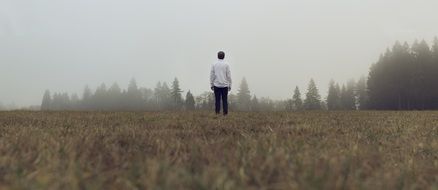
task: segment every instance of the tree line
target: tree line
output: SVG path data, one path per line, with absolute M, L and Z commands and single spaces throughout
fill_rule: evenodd
M 309 81 L 306 93 L 302 96 L 298 86 L 291 92 L 291 97 L 285 100 L 274 100 L 264 97 L 258 98 L 255 94 L 251 94 L 247 80 L 243 78 L 236 94 L 229 94 L 229 109 L 237 111 L 282 111 L 319 110 L 364 110 L 368 109 L 411 110 L 438 109 L 438 89 L 435 84 L 438 80 L 438 38 L 435 38 L 431 48 L 424 40 L 420 42 L 416 41 L 411 46 L 407 43 L 402 44 L 397 41 L 391 49 L 387 49 L 386 53 L 382 54 L 377 62 L 371 66 L 368 77 L 361 76 L 357 81 L 352 79 L 343 84 L 331 80 L 328 84 L 328 92 L 326 98 L 322 99 L 314 79 Z M 214 95 L 210 90 L 195 96 L 188 90 L 184 97 L 177 78 L 175 78 L 170 86 L 165 82 L 158 82 L 154 89 L 146 88 L 137 86 L 135 79 L 131 80 L 126 90 L 120 88 L 116 82 L 108 88 L 104 83 L 93 92 L 87 85 L 81 97 L 75 94 L 59 93 L 51 94 L 47 89 L 44 94 L 40 110 L 93 110 L 116 111 L 151 111 L 174 110 L 212 110 L 214 106 Z
M 49 90 L 46 90 L 44 94 L 41 106 L 41 110 L 85 110 L 94 111 L 98 110 L 103 111 L 129 111 L 178 110 L 185 109 L 190 110 L 195 109 L 195 101 L 193 95 L 189 90 L 184 101 L 178 80 L 176 77 L 170 86 L 165 82 L 158 82 L 155 89 L 151 89 L 142 87 L 138 87 L 135 79 L 132 79 L 129 83 L 127 89 L 121 89 L 117 83 L 112 84 L 109 88 L 103 83 L 93 92 L 89 86 L 85 87 L 81 97 L 76 94 L 69 95 L 68 93 L 55 93 L 52 95 Z
M 176 110 L 212 110 L 214 107 L 214 95 L 210 90 L 195 96 L 188 90 L 184 97 L 178 80 L 176 77 L 170 86 L 165 82 L 158 82 L 154 89 L 139 87 L 133 78 L 126 89 L 121 89 L 117 83 L 112 84 L 109 88 L 103 83 L 93 91 L 89 86 L 85 87 L 81 97 L 76 94 L 69 95 L 68 93 L 57 93 L 51 94 L 49 90 L 46 90 L 42 98 L 41 110 L 69 110 L 102 111 L 153 111 Z M 304 99 L 302 99 L 300 91 L 297 86 L 292 99 L 286 100 L 273 100 L 266 97 L 258 98 L 255 94 L 251 94 L 247 80 L 243 78 L 239 86 L 237 93 L 229 95 L 229 109 L 236 111 L 283 111 L 316 110 L 327 109 L 325 101 L 322 101 L 317 87 L 313 79 L 309 83 L 308 89 Z
M 197 96 L 193 95 L 189 89 L 183 97 L 183 91 L 180 87 L 179 81 L 176 77 L 169 87 L 168 82 L 158 82 L 154 89 L 142 87 L 138 87 L 135 78 L 130 81 L 127 89 L 121 89 L 117 83 L 112 84 L 109 88 L 104 83 L 97 87 L 94 91 L 87 85 L 84 89 L 82 95 L 63 93 L 56 92 L 52 94 L 49 90 L 45 90 L 41 105 L 41 110 L 66 110 L 89 111 L 153 111 L 176 110 L 210 110 L 214 108 L 214 94 L 210 91 L 203 92 Z M 281 101 L 275 101 L 269 98 L 257 98 L 255 95 L 251 96 L 247 81 L 244 77 L 237 94 L 229 94 L 229 109 L 239 111 L 262 111 L 260 110 L 273 111 L 282 110 L 283 106 Z
M 380 56 L 379 60 L 371 66 L 367 83 L 369 96 L 369 108 L 380 110 L 384 109 L 389 110 L 431 110 L 438 109 L 438 38 L 435 38 L 431 47 L 424 40 L 420 42 L 416 41 L 411 45 L 405 42 L 403 44 L 396 42 L 393 47 Z
M 325 101 L 319 101 L 321 106 L 318 106 L 318 94 L 312 80 L 309 84 L 308 91 L 304 104 L 299 98 L 300 94 L 297 86 L 295 93 L 292 98 L 288 100 L 288 110 L 311 109 L 344 110 L 437 110 L 438 108 L 438 38 L 435 38 L 431 46 L 424 40 L 420 42 L 416 41 L 411 45 L 406 42 L 402 43 L 396 42 L 391 49 L 388 48 L 385 53 L 381 55 L 378 61 L 371 66 L 368 77 L 369 78 L 361 77 L 357 82 L 352 79 L 343 84 L 339 84 L 332 80 L 329 83 L 328 93 Z M 310 104 L 308 102 L 315 102 Z

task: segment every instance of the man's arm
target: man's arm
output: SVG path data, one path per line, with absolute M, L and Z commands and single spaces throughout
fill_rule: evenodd
M 229 65 L 227 65 L 226 75 L 229 85 L 229 90 L 231 90 L 232 84 L 231 73 Z
M 214 65 L 211 66 L 210 79 L 210 87 L 213 89 L 215 77 L 214 69 Z

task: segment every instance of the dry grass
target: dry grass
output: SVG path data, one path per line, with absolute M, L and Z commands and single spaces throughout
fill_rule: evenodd
M 0 189 L 438 189 L 438 112 L 314 112 L 292 113 L 232 113 L 226 118 L 203 112 L 177 113 L 113 113 L 83 112 L 0 112 Z

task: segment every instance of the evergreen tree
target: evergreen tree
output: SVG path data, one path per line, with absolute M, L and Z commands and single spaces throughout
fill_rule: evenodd
M 309 83 L 306 95 L 306 99 L 304 101 L 304 108 L 307 110 L 320 110 L 321 108 L 321 102 L 319 93 L 315 83 L 313 79 L 311 79 Z
M 297 85 L 296 87 L 292 98 L 293 109 L 296 110 L 301 110 L 302 108 L 302 106 L 303 102 L 301 98 L 301 94 L 299 89 Z
M 368 93 L 368 107 L 372 109 L 437 109 L 433 102 L 438 98 L 436 94 L 435 81 L 437 81 L 438 65 L 434 63 L 433 46 L 432 51 L 424 40 L 420 42 L 415 41 L 411 47 L 406 43 L 403 44 L 396 42 L 392 49 L 387 51 L 384 55 L 381 56 L 377 63 L 373 64 L 370 70 L 367 83 Z
M 51 100 L 52 102 L 50 92 L 49 90 L 46 90 L 43 96 L 43 98 L 41 106 L 41 110 L 45 111 L 50 110 L 51 104 Z
M 61 96 L 61 110 L 69 110 L 71 109 L 71 105 L 70 98 L 68 94 L 69 93 L 62 93 Z
M 233 94 L 229 94 L 228 97 L 228 109 L 230 110 L 234 110 L 238 109 L 238 100 L 237 95 Z
M 434 77 L 430 80 L 434 81 L 434 85 L 437 86 L 438 86 L 436 83 L 438 83 L 438 38 L 436 37 L 435 36 L 431 49 L 432 59 L 432 63 L 433 67 L 431 70 L 432 73 L 436 73 L 432 76 Z M 430 88 L 431 94 L 431 96 L 435 98 L 430 102 L 432 109 L 438 109 L 438 88 L 432 88 L 431 90 Z
M 251 101 L 251 111 L 259 111 L 259 102 L 256 96 L 254 95 Z
M 107 94 L 107 89 L 105 84 L 103 82 L 96 90 L 92 99 L 93 103 L 92 106 L 94 111 L 95 110 L 107 110 L 106 104 Z
M 364 110 L 368 108 L 367 106 L 368 104 L 368 98 L 367 89 L 366 78 L 362 76 L 358 81 L 356 85 L 356 98 L 359 111 L 360 110 Z
M 121 89 L 117 83 L 113 83 L 113 85 L 109 88 L 107 93 L 108 95 L 108 103 L 109 105 L 107 106 L 109 110 L 113 110 L 114 111 L 122 109 L 123 106 L 121 102 L 122 102 L 122 93 Z
M 50 105 L 51 105 L 50 108 L 52 110 L 61 110 L 62 108 L 62 95 L 59 93 L 54 93 L 53 95 L 53 99 Z
M 141 93 L 140 90 L 139 90 L 135 79 L 133 77 L 130 82 L 126 93 L 127 109 L 129 110 L 133 110 L 138 111 L 144 109 L 145 101 L 144 103 L 141 97 Z
M 152 90 L 148 88 L 140 88 L 141 98 L 144 101 L 145 107 L 144 106 L 145 111 L 153 111 L 154 101 L 154 94 L 153 90 Z
M 86 85 L 83 92 L 81 109 L 85 110 L 89 110 L 91 109 L 91 105 L 92 101 L 91 103 L 92 99 L 91 101 L 93 95 L 91 91 L 91 90 L 88 85 Z
M 154 90 L 154 100 L 155 106 L 157 110 L 161 110 L 162 108 L 163 97 L 161 97 L 162 91 L 161 93 L 162 89 L 162 85 L 161 82 L 158 82 L 156 85 L 155 89 Z
M 171 96 L 172 98 L 172 105 L 173 109 L 177 109 L 178 110 L 182 108 L 183 102 L 182 96 L 181 93 L 184 92 L 180 89 L 179 84 L 179 82 L 177 78 L 175 78 L 172 84 Z
M 356 100 L 354 90 L 356 85 L 354 80 L 349 80 L 346 86 L 344 85 L 342 86 L 341 93 L 340 98 L 341 96 L 341 108 L 345 110 L 355 110 L 356 108 Z
M 162 87 L 160 90 L 161 103 L 161 107 L 166 110 L 172 108 L 172 103 L 171 90 L 166 82 L 163 82 Z
M 250 109 L 251 98 L 250 91 L 248 85 L 248 84 L 245 78 L 243 78 L 239 88 L 237 96 L 238 98 L 239 110 L 244 111 L 249 111 Z
M 195 108 L 195 102 L 194 97 L 190 91 L 191 90 L 189 90 L 186 95 L 185 102 L 185 109 L 188 110 L 194 110 Z
M 340 85 L 336 84 L 332 79 L 329 84 L 329 88 L 327 97 L 326 102 L 328 111 L 329 110 L 336 110 L 340 109 L 340 95 L 339 86 Z

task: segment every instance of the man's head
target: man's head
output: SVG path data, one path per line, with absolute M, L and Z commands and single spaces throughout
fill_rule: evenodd
M 223 60 L 225 57 L 225 53 L 223 51 L 219 51 L 218 54 L 218 59 L 219 59 Z

